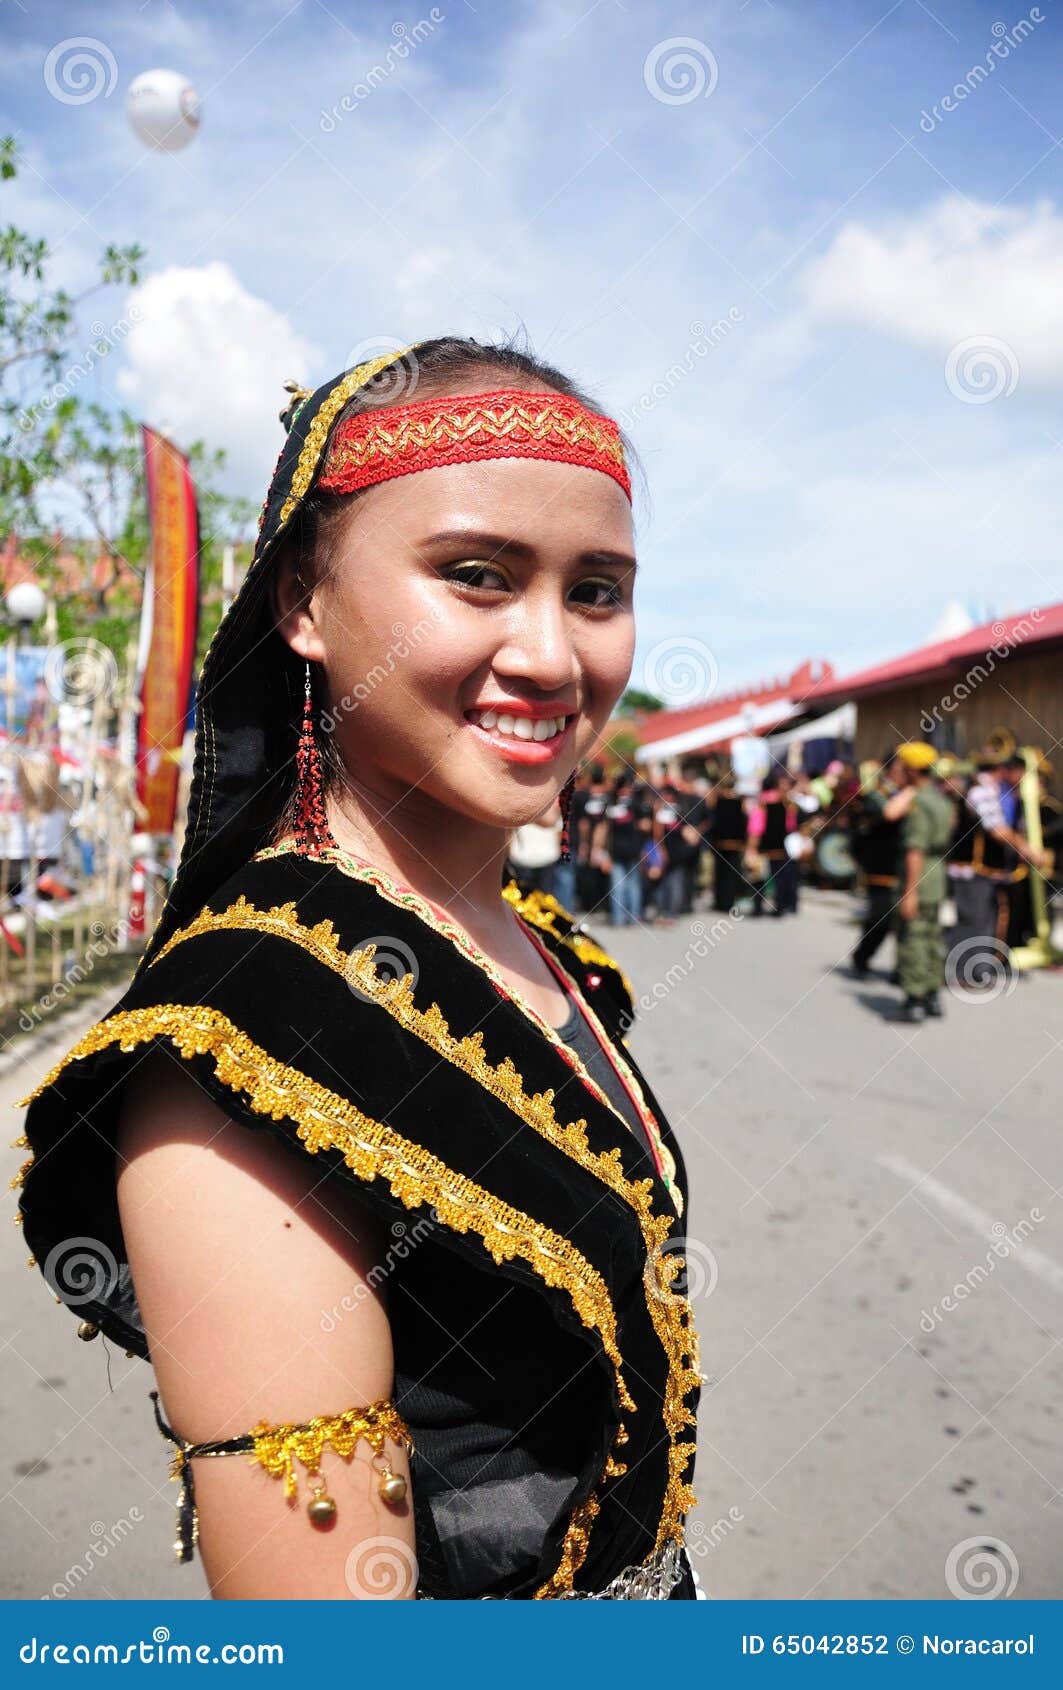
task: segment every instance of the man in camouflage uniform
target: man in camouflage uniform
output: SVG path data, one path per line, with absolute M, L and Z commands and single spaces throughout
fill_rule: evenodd
M 901 1018 L 916 1024 L 943 1013 L 939 993 L 944 977 L 944 945 L 939 916 L 941 903 L 947 892 L 946 858 L 955 822 L 955 805 L 934 783 L 930 775 L 938 756 L 934 748 L 925 742 L 913 741 L 900 745 L 896 752 L 906 785 L 914 788 L 914 795 L 902 825 L 900 870 L 902 891 L 899 905 L 898 966 L 900 983 L 905 999 Z

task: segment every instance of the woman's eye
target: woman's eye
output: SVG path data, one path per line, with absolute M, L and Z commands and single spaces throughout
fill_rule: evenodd
M 497 568 L 487 564 L 470 562 L 452 566 L 446 573 L 446 579 L 463 586 L 491 590 L 504 589 L 507 584 L 505 578 Z
M 612 579 L 600 579 L 581 582 L 573 591 L 573 595 L 579 603 L 588 604 L 593 608 L 613 608 L 623 604 L 623 590 L 620 582 Z

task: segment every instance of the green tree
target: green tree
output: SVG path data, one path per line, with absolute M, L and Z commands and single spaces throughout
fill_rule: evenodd
M 635 688 L 627 688 L 623 694 L 617 706 L 615 714 L 622 717 L 631 717 L 641 714 L 650 714 L 663 709 L 664 705 L 660 699 L 653 695 Z
M 62 423 L 56 414 L 69 386 L 68 358 L 78 333 L 78 310 L 91 295 L 108 286 L 137 283 L 144 252 L 139 246 L 106 246 L 99 260 L 99 280 L 76 295 L 52 286 L 47 278 L 51 255 L 46 243 L 9 224 L 0 229 L 0 529 L 39 527 L 38 493 L 51 480 Z M 0 183 L 17 175 L 18 148 L 11 136 L 0 139 Z M 80 359 L 90 364 L 110 351 L 110 345 L 98 338 Z
M 60 641 L 90 635 L 111 648 L 122 665 L 130 638 L 135 636 L 150 543 L 141 429 L 130 413 L 81 399 L 74 390 L 85 371 L 114 348 L 112 340 L 99 340 L 71 362 L 78 333 L 78 309 L 97 288 L 138 282 L 143 249 L 108 245 L 100 258 L 100 281 L 76 296 L 48 285 L 48 245 L 10 225 L 0 232 L 0 532 L 20 531 L 20 549 L 35 562 L 35 572 L 53 604 Z M 220 615 L 223 547 L 234 540 L 248 559 L 255 512 L 251 501 L 226 496 L 218 487 L 225 467 L 225 454 L 196 441 L 185 447 L 196 485 L 200 519 L 201 616 L 198 657 L 201 661 Z M 64 511 L 64 523 L 77 537 L 64 539 L 63 556 L 80 561 L 80 573 L 57 558 L 54 537 L 45 532 L 44 509 Z M 0 141 L 0 181 L 16 175 L 18 149 L 11 137 Z M 99 559 L 106 566 L 97 580 Z

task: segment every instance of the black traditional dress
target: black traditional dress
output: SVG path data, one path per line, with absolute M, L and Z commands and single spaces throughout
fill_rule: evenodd
M 676 1291 L 687 1184 L 677 1143 L 624 1041 L 632 1003 L 622 972 L 549 896 L 504 893 L 583 1014 L 581 1056 L 511 989 L 465 933 L 427 900 L 367 863 L 332 848 L 319 857 L 264 842 L 263 790 L 295 741 L 300 683 L 286 646 L 263 622 L 262 576 L 290 489 L 346 376 L 304 404 L 277 471 L 254 566 L 211 649 L 200 685 L 196 764 L 185 845 L 172 893 L 129 990 L 36 1090 L 27 1118 L 21 1209 L 26 1239 L 54 1292 L 127 1351 L 149 1356 L 116 1205 L 115 1138 L 123 1081 L 154 1041 L 178 1055 L 227 1115 L 276 1141 L 379 1215 L 388 1244 L 386 1298 L 396 1360 L 393 1400 L 414 1436 L 411 1464 L 420 1595 L 434 1598 L 694 1595 L 690 1565 L 678 1551 L 692 1497 L 693 1427 L 700 1375 L 688 1301 Z M 490 1371 L 472 1364 L 457 1337 L 472 1330 Z

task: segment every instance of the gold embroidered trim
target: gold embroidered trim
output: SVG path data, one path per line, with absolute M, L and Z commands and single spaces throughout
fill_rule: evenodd
M 386 873 L 373 865 L 363 864 L 340 849 L 327 848 L 316 859 L 330 862 L 345 875 L 370 885 L 389 902 L 407 910 L 466 955 L 486 974 L 493 986 L 525 1016 L 558 1052 L 600 1103 L 617 1119 L 626 1136 L 632 1132 L 628 1123 L 586 1067 L 581 1058 L 561 1040 L 555 1028 L 504 980 L 489 958 L 475 946 L 466 932 L 457 924 L 440 917 L 418 893 L 391 880 Z M 611 1041 L 572 975 L 568 975 L 598 1030 L 613 1051 L 619 1071 L 628 1084 L 649 1131 L 659 1141 L 668 1177 L 665 1182 L 677 1214 L 682 1214 L 683 1198 L 675 1179 L 675 1160 L 660 1140 L 660 1128 L 631 1069 Z M 268 860 L 291 853 L 297 849 L 291 840 L 277 846 L 262 848 L 251 861 Z
M 24 1183 L 25 1177 L 34 1163 L 34 1157 L 30 1156 L 22 1165 L 17 1173 L 11 1180 L 7 1188 L 10 1191 L 20 1186 Z
M 573 950 L 580 960 L 588 964 L 608 968 L 619 977 L 630 999 L 634 1004 L 634 991 L 632 982 L 616 960 L 593 941 L 589 935 L 575 931 L 566 932 L 556 925 L 556 916 L 560 915 L 575 928 L 575 919 L 551 894 L 535 888 L 524 895 L 515 881 L 511 881 L 503 890 L 503 896 L 523 918 L 549 932 L 563 944 Z
M 358 390 L 379 373 L 415 350 L 415 343 L 359 365 L 345 375 L 330 392 L 310 424 L 293 476 L 289 493 L 280 513 L 280 524 L 284 523 L 309 489 L 330 428 L 337 415 Z
M 674 1157 L 664 1142 L 659 1124 L 632 1069 L 610 1038 L 593 1006 L 583 993 L 580 985 L 560 957 L 547 952 L 552 961 L 566 976 L 574 990 L 580 993 L 586 1017 L 592 1024 L 599 1042 L 610 1052 L 613 1064 L 626 1086 L 659 1159 L 662 1180 L 678 1215 L 682 1215 L 684 1206 L 682 1193 L 676 1181 L 677 1168 Z
M 616 1342 L 616 1316 L 604 1280 L 570 1241 L 449 1167 L 425 1149 L 360 1111 L 352 1102 L 269 1055 L 223 1015 L 209 1007 L 167 1004 L 120 1012 L 91 1028 L 18 1107 L 26 1107 L 55 1081 L 69 1064 L 116 1044 L 126 1052 L 157 1036 L 167 1036 L 184 1059 L 209 1054 L 218 1081 L 235 1093 L 245 1093 L 254 1113 L 292 1122 L 307 1151 L 338 1150 L 358 1177 L 369 1182 L 381 1175 L 404 1206 L 431 1205 L 440 1221 L 461 1235 L 474 1230 L 497 1265 L 518 1256 L 548 1285 L 565 1291 L 583 1324 L 596 1331 L 614 1369 L 619 1398 L 625 1407 L 635 1407 L 623 1377 L 621 1356 Z
M 424 1011 L 416 1006 L 409 974 L 402 979 L 381 979 L 374 967 L 375 944 L 347 953 L 342 950 L 329 920 L 310 928 L 299 922 L 295 901 L 261 911 L 242 894 L 234 903 L 218 913 L 206 906 L 188 927 L 177 930 L 159 956 L 185 940 L 215 930 L 258 930 L 300 946 L 366 998 L 379 1004 L 403 1027 L 509 1108 L 527 1124 L 617 1191 L 629 1184 L 620 1164 L 620 1147 L 601 1153 L 592 1152 L 587 1141 L 585 1117 L 562 1126 L 553 1110 L 554 1090 L 529 1095 L 509 1056 L 494 1066 L 484 1051 L 482 1030 L 463 1037 L 454 1036 L 437 1002 Z
M 600 1511 L 600 1504 L 596 1492 L 592 1492 L 584 1503 L 575 1510 L 572 1516 L 563 1541 L 561 1562 L 552 1576 L 535 1593 L 536 1599 L 551 1599 L 563 1591 L 572 1589 L 575 1576 L 586 1557 L 592 1525 Z
M 254 1445 L 250 1461 L 260 1464 L 272 1478 L 284 1477 L 285 1498 L 294 1499 L 298 1493 L 294 1462 L 298 1460 L 312 1476 L 319 1472 L 321 1456 L 326 1445 L 343 1459 L 349 1459 L 359 1441 L 364 1439 L 378 1456 L 382 1453 L 386 1439 L 390 1438 L 412 1453 L 413 1443 L 407 1425 L 391 1402 L 381 1401 L 363 1408 L 349 1409 L 336 1416 L 317 1416 L 306 1424 L 273 1426 L 261 1421 L 251 1429 Z
M 233 904 L 218 913 L 205 906 L 193 920 L 170 937 L 149 964 L 152 968 L 180 943 L 206 933 L 221 930 L 255 930 L 297 943 L 332 971 L 344 974 L 348 956 L 342 949 L 331 920 L 326 919 L 311 927 L 299 923 L 296 901 L 261 910 L 241 894 Z
M 361 415 L 344 424 L 331 444 L 323 472 L 326 479 L 360 476 L 379 463 L 397 459 L 427 467 L 436 453 L 443 462 L 463 461 L 457 449 L 472 443 L 473 447 L 515 437 L 533 451 L 561 447 L 578 455 L 578 461 L 592 463 L 596 457 L 626 472 L 623 447 L 617 427 L 610 419 L 588 411 L 566 397 L 532 392 L 516 395 L 509 389 L 498 393 L 435 399 L 407 407 Z
M 642 1230 L 646 1253 L 645 1284 L 647 1309 L 669 1364 L 662 1412 L 671 1445 L 668 1488 L 656 1547 L 671 1537 L 681 1540 L 683 1515 L 694 1503 L 693 1491 L 681 1479 L 694 1445 L 676 1443 L 683 1428 L 695 1422 L 683 1399 L 701 1381 L 697 1337 L 688 1300 L 670 1290 L 683 1259 L 663 1251 L 672 1226 L 669 1216 L 653 1214 L 652 1179 L 630 1180 L 623 1170 L 620 1148 L 595 1153 L 587 1142 L 585 1117 L 562 1126 L 553 1110 L 554 1089 L 528 1096 L 509 1056 L 496 1066 L 487 1059 L 480 1030 L 460 1039 L 452 1033 L 437 1003 L 422 1012 L 414 1002 L 410 974 L 401 979 L 383 980 L 375 973 L 373 945 L 346 954 L 318 927 L 309 930 L 297 921 L 294 902 L 261 913 L 243 897 L 223 912 L 201 911 L 197 932 L 207 931 L 213 921 L 224 928 L 242 925 L 275 933 L 286 925 L 285 938 L 310 950 L 363 995 L 381 1004 L 397 1022 L 470 1077 L 538 1133 L 603 1182 L 634 1210 Z M 629 1395 L 621 1393 L 624 1407 L 635 1407 Z

